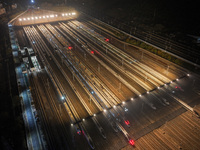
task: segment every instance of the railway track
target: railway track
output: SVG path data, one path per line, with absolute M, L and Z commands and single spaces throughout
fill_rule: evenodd
M 136 60 L 135 62 L 134 60 L 136 59 L 134 59 L 129 56 L 124 52 L 116 47 L 115 47 L 112 45 L 104 41 L 104 37 L 103 37 L 98 34 L 95 34 L 97 33 L 90 31 L 92 30 L 84 26 L 79 22 L 75 21 L 73 21 L 73 25 L 74 24 L 77 26 L 81 26 L 81 29 L 85 31 L 83 32 L 86 32 L 97 39 L 102 43 L 105 45 L 103 46 L 108 46 L 108 48 L 110 47 L 111 49 L 115 51 L 115 53 L 119 53 L 119 51 L 121 56 L 119 56 L 119 57 L 123 56 L 124 58 L 124 60 L 134 61 L 133 62 L 134 64 L 136 64 L 142 68 L 147 71 L 147 70 L 152 71 L 157 78 L 162 78 L 160 77 L 164 78 L 160 80 L 166 82 L 168 81 L 168 79 L 157 72 L 155 71 L 153 71 L 153 69 L 148 67 Z
M 46 97 L 50 97 L 47 99 L 51 100 L 51 103 L 49 103 L 51 108 L 54 113 L 54 116 L 58 117 L 57 118 L 57 119 L 62 127 L 62 129 L 57 130 L 56 132 L 57 134 L 57 131 L 59 131 L 60 135 L 61 135 L 65 138 L 61 138 L 63 139 L 61 140 L 56 141 L 59 143 L 59 141 L 62 141 L 62 143 L 60 143 L 60 147 L 62 147 L 62 144 L 66 142 L 68 140 L 64 141 L 63 140 L 68 138 L 70 138 L 65 136 L 68 134 L 63 134 L 63 130 L 65 130 L 65 126 L 62 121 L 60 114 L 57 107 L 55 105 L 54 101 L 52 99 L 51 94 L 47 91 L 49 90 L 44 90 L 48 93 L 45 94 L 49 96 Z M 33 45 L 32 45 L 34 49 L 35 50 L 39 53 L 41 53 L 39 49 L 39 47 L 37 47 Z M 63 145 L 68 149 L 69 149 L 67 145 L 68 144 Z M 30 34 L 31 35 L 31 31 L 29 30 L 27 28 L 27 32 L 28 30 Z M 35 41 L 37 41 L 36 38 Z M 42 56 L 44 55 L 39 55 Z M 30 37 L 31 40 L 31 36 Z M 67 133 L 66 131 L 65 133 Z M 29 38 L 29 35 L 28 36 Z M 43 80 L 42 81 L 43 83 Z
M 150 43 L 157 46 L 158 47 L 162 48 L 162 49 L 173 53 L 177 55 L 192 61 L 192 62 L 196 63 L 198 59 L 195 57 L 199 55 L 197 50 L 196 49 L 192 49 L 189 47 L 185 45 L 183 45 L 179 43 L 177 43 L 168 39 L 167 40 L 159 36 L 152 33 L 143 31 L 135 30 L 133 36 L 141 39 L 146 42 Z M 112 28 L 112 31 L 117 32 L 121 32 L 120 30 L 105 23 L 93 18 L 89 16 L 85 16 L 86 19 L 81 18 L 81 21 L 88 22 L 87 19 L 92 20 L 89 25 L 91 26 L 91 23 L 94 27 L 95 26 L 102 30 L 103 28 L 105 33 L 106 32 L 108 34 L 114 34 L 108 30 Z M 132 32 L 132 28 L 128 27 L 130 32 L 130 29 Z M 107 28 L 109 28 L 106 30 L 104 29 L 106 27 Z M 189 54 L 191 55 L 186 55 L 185 53 Z M 104 28 L 102 27 L 100 26 L 104 26 L 105 27 Z M 192 54 L 189 52 L 192 51 Z M 115 34 L 114 36 L 116 36 Z
M 136 94 L 140 95 L 140 91 L 139 93 L 137 89 L 136 89 L 130 84 L 125 80 L 124 81 L 124 77 L 122 74 L 121 76 L 118 74 L 119 73 L 115 71 L 113 67 L 112 69 L 111 65 L 110 67 L 109 64 L 101 60 L 97 57 L 93 55 L 91 55 L 90 50 L 91 49 L 88 49 L 85 47 L 85 52 L 92 57 L 107 70 L 116 78 L 126 86 L 132 91 L 135 93 L 138 93 Z M 77 35 L 74 35 L 74 32 L 72 33 L 74 37 L 75 36 Z M 79 41 L 81 40 L 79 36 Z M 83 45 L 84 48 L 85 45 Z
M 56 34 L 58 35 L 57 32 Z M 60 35 L 59 36 L 60 38 Z M 123 118 L 124 118 L 124 117 L 123 116 Z
M 199 126 L 195 128 L 193 123 L 196 123 L 197 119 L 196 117 L 191 117 L 191 114 L 188 112 L 186 112 L 181 115 L 161 126 L 161 128 L 157 129 L 150 133 L 142 137 L 136 141 L 137 146 L 136 149 L 141 149 L 145 148 L 152 149 L 181 149 L 198 149 L 199 145 L 199 136 L 198 132 L 200 128 L 200 126 Z
M 83 121 L 88 117 L 103 138 L 107 139 L 106 132 L 95 114 L 102 111 L 103 116 L 114 132 L 121 131 L 128 141 L 131 139 L 129 135 L 134 135 L 134 131 L 141 130 L 156 122 L 157 118 L 152 115 L 145 115 L 147 108 L 146 104 L 154 110 L 160 110 L 160 106 L 175 112 L 178 106 L 171 102 L 173 98 L 171 96 L 170 101 L 159 98 L 160 94 L 166 96 L 165 91 L 159 88 L 164 88 L 166 83 L 169 84 L 173 79 L 141 61 L 137 60 L 125 52 L 105 41 L 104 37 L 93 31 L 79 22 L 75 21 L 65 23 L 60 23 L 53 26 L 49 24 L 29 27 L 23 27 L 30 43 L 39 59 L 43 64 L 48 75 L 53 83 L 59 97 L 55 98 L 45 85 L 46 84 L 45 77 L 41 76 L 37 79 L 37 85 L 43 84 L 44 90 L 49 103 L 48 105 L 52 110 L 62 128 L 60 129 L 54 129 L 52 134 L 56 134 L 56 130 L 62 135 L 57 139 L 49 133 L 48 145 L 52 145 L 52 150 L 54 145 L 51 143 L 55 143 L 60 147 L 65 141 L 70 141 L 74 138 L 72 134 L 68 134 L 72 130 L 64 126 L 67 122 L 71 124 L 71 128 L 75 129 L 77 133 L 83 134 L 90 148 L 95 149 L 96 145 L 89 133 L 87 123 Z M 156 134 L 148 134 L 141 140 L 149 149 L 164 148 L 161 143 L 165 141 L 156 138 L 161 135 L 158 133 Z M 137 97 L 137 101 L 140 101 L 142 110 L 144 105 L 145 110 L 140 112 L 140 118 L 138 115 L 138 111 L 130 110 L 125 101 L 129 99 L 134 102 L 133 95 Z M 107 80 L 112 76 L 116 83 L 119 81 L 123 84 L 123 88 L 129 89 L 131 94 L 127 96 L 122 93 Z M 169 130 L 170 135 L 176 134 L 190 138 L 186 133 L 181 133 L 181 130 L 176 127 L 176 124 L 172 124 Z M 60 103 L 62 103 L 62 107 L 68 116 L 67 120 L 63 118 L 55 99 L 59 99 Z M 149 92 L 156 87 L 161 90 L 149 94 Z M 171 70 L 175 75 L 180 76 L 180 74 L 172 68 Z M 136 126 L 132 125 L 128 120 L 135 120 Z M 45 110 L 45 107 L 41 99 L 41 108 Z M 193 143 L 198 144 L 195 140 L 190 139 L 186 142 L 192 141 Z M 46 134 L 49 132 L 51 127 L 47 127 Z M 109 75 L 105 77 L 106 71 L 109 71 Z M 164 115 L 158 115 L 161 119 Z M 170 147 L 175 147 L 178 145 L 174 145 Z M 147 93 L 146 96 L 141 95 Z M 67 143 L 65 148 L 68 148 Z M 185 129 L 188 127 L 181 127 Z M 147 141 L 152 138 L 150 142 Z
M 133 67 L 137 67 L 138 70 L 142 71 L 143 74 L 148 74 L 148 77 L 151 78 L 152 78 L 160 84 L 161 84 L 162 86 L 163 82 L 160 82 L 158 79 L 160 78 L 165 79 L 165 77 L 164 77 L 160 74 L 158 72 L 154 71 L 150 68 L 146 66 L 145 65 L 138 62 L 136 59 L 136 62 L 134 58 L 134 60 L 129 60 L 130 58 L 130 56 L 126 56 L 128 55 L 124 53 L 115 47 L 112 46 L 108 43 L 106 43 L 106 45 L 104 40 L 101 39 L 103 38 L 94 37 L 96 38 L 105 45 L 102 46 L 109 45 L 111 49 L 112 47 L 114 50 L 114 51 L 112 49 L 112 52 L 116 53 L 114 54 L 117 55 L 119 58 L 124 60 L 124 62 L 128 60 L 130 61 L 126 62 L 129 65 L 133 66 Z M 165 82 L 170 82 L 168 81 L 170 80 L 166 79 Z M 109 47 L 105 46 L 107 47 L 105 48 L 110 50 Z M 131 61 L 133 64 L 130 64 Z M 82 26 L 81 30 L 83 28 Z M 87 32 L 88 34 L 90 33 L 88 32 Z M 118 52 L 119 50 L 120 52 L 120 53 Z M 149 72 L 150 70 L 152 72 Z M 120 54 L 122 53 L 123 55 Z M 151 75 L 153 74 L 154 76 Z M 85 29 L 84 31 L 86 31 Z M 149 71 L 147 71 L 148 69 Z M 141 68 L 143 69 L 140 69 Z M 134 64 L 134 66 L 133 65 Z

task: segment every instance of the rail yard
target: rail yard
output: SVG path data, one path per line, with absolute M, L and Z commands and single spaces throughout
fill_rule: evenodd
M 200 80 L 198 75 L 194 74 L 183 68 L 138 48 L 125 44 L 112 36 L 107 29 L 94 22 L 87 20 L 87 17 L 83 17 L 66 21 L 60 21 L 20 26 L 15 28 L 16 35 L 20 49 L 25 49 L 21 57 L 27 59 L 25 71 L 33 100 L 33 104 L 36 110 L 34 114 L 36 118 L 36 123 L 39 124 L 39 136 L 43 149 L 92 149 L 103 150 L 126 149 L 198 149 L 200 141 L 199 134 L 200 129 L 199 122 L 199 116 Z M 29 54 L 28 48 L 33 48 L 33 54 Z

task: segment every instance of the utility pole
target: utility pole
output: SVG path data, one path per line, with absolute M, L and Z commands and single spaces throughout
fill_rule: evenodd
M 74 77 L 74 72 L 73 75 L 73 82 L 75 80 Z
M 86 53 L 84 53 L 84 58 L 86 61 Z
M 143 112 L 144 101 L 142 104 L 141 112 Z
M 132 28 L 131 26 L 130 34 L 132 34 Z
M 62 116 L 62 113 L 61 104 L 59 104 L 59 108 L 61 116 Z
M 136 26 L 134 30 L 134 36 L 136 32 Z
M 121 90 L 121 82 L 119 82 L 119 93 Z
M 48 78 L 47 79 L 47 84 L 48 88 L 50 88 Z
M 90 104 L 91 106 L 91 93 L 89 96 Z
M 146 74 L 145 81 L 146 82 L 148 78 Z
M 143 59 L 143 51 L 142 49 L 141 60 Z
M 98 72 L 100 72 L 100 64 L 98 64 Z
M 168 71 L 170 66 L 168 64 L 166 71 L 166 75 L 168 75 Z
M 63 57 L 62 56 L 62 66 L 64 62 Z

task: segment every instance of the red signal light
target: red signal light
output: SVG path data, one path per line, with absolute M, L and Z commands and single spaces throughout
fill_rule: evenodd
M 134 140 L 130 139 L 129 142 L 132 146 L 133 145 L 135 144 Z
M 94 54 L 94 51 L 89 52 L 92 54 Z
M 71 50 L 72 48 L 72 46 L 68 46 L 68 49 Z
M 126 125 L 130 125 L 130 123 L 127 119 L 125 122 Z
M 107 42 L 109 42 L 109 39 L 107 38 L 104 40 Z
M 81 135 L 81 131 L 77 131 L 77 134 Z

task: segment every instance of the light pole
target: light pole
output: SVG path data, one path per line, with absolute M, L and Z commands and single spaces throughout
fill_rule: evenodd
M 119 93 L 121 90 L 121 82 L 119 82 Z
M 169 68 L 169 66 L 170 68 L 169 64 L 167 67 L 166 74 L 167 76 Z
M 84 58 L 86 61 L 86 53 L 84 53 Z
M 89 96 L 90 102 L 90 106 L 91 104 L 91 93 Z
M 136 26 L 134 30 L 134 36 L 136 32 Z
M 48 77 L 47 79 L 47 87 L 50 88 L 49 83 Z
M 73 75 L 73 82 L 75 80 L 74 77 L 74 72 Z
M 100 72 L 100 64 L 98 64 L 98 72 Z
M 141 60 L 143 59 L 143 51 L 142 49 Z

